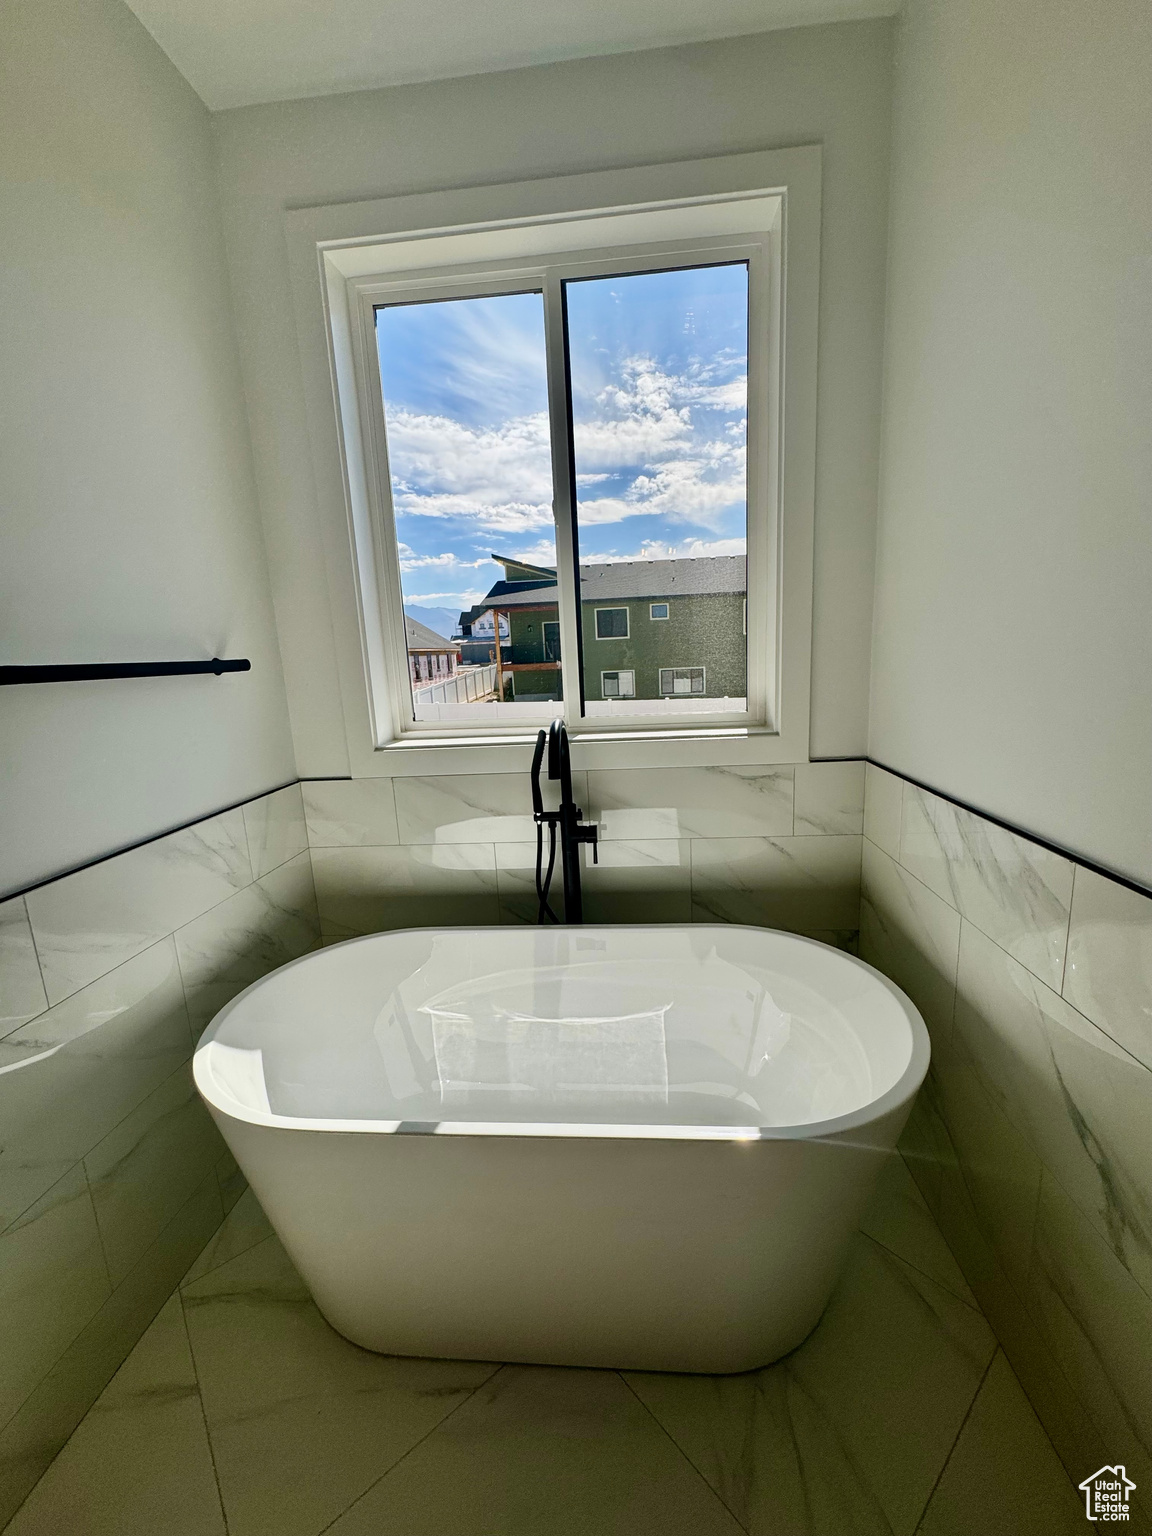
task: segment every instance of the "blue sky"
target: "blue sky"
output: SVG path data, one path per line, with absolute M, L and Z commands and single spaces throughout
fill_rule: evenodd
M 745 532 L 747 268 L 737 265 L 574 282 L 567 287 L 581 559 L 619 559 L 743 552 Z M 377 332 L 405 603 L 453 610 L 476 601 L 499 575 L 491 551 L 554 565 L 553 523 L 542 298 L 536 293 L 392 307 L 378 313 Z

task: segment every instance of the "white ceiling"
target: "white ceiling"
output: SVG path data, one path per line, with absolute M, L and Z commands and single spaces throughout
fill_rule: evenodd
M 623 0 L 127 0 L 134 12 L 211 109 L 493 71 L 507 68 L 750 33 L 783 27 L 894 14 L 898 0 Z

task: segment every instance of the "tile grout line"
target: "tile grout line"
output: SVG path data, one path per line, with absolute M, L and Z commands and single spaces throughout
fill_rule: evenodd
M 981 1308 L 969 1286 L 968 1288 L 974 1300 L 969 1300 L 959 1294 L 950 1286 L 936 1276 L 912 1262 L 896 1250 L 861 1228 L 858 1230 L 861 1236 L 899 1261 L 917 1274 L 938 1286 L 987 1321 Z M 929 1207 L 928 1212 L 942 1241 L 959 1268 L 959 1263 L 952 1252 Z M 962 1279 L 967 1283 L 962 1271 L 960 1271 Z
M 32 1018 L 40 1017 L 51 1005 L 47 1003 L 47 986 L 44 974 L 44 967 L 40 956 L 38 943 L 32 923 L 25 893 L 16 898 L 20 901 L 24 914 L 25 922 L 28 929 L 39 974 L 42 988 L 46 1003 L 46 1008 Z
M 659 1418 L 632 1387 L 620 1369 L 614 1373 L 648 1416 L 652 1419 L 662 1433 L 672 1444 L 680 1457 L 686 1462 L 712 1495 L 732 1517 L 741 1530 L 748 1532 L 749 1528 L 735 1513 Z
M 229 1525 L 222 1492 L 210 1427 L 208 1423 L 195 1353 L 192 1343 L 181 1287 L 178 1283 L 173 1293 L 179 1307 L 185 1336 L 196 1382 L 197 1396 L 219 1502 L 225 1536 L 228 1536 Z
M 1068 918 L 1065 930 L 1065 937 L 1063 958 L 1059 986 L 1057 990 L 1060 997 L 1064 999 L 1064 989 L 1067 981 L 1068 963 L 1071 935 L 1071 919 L 1075 897 L 1077 866 L 1073 863 L 1072 870 L 1072 884 L 1069 896 L 1068 911 Z
M 315 1536 L 324 1536 L 387 1477 L 409 1456 L 432 1436 L 458 1412 L 484 1387 L 494 1380 L 506 1367 L 506 1363 L 502 1362 L 495 1365 L 492 1372 L 472 1389 L 443 1417 L 392 1463 L 330 1521 L 317 1532 Z
M 996 1346 L 979 1382 L 944 1461 L 929 1493 L 912 1536 L 918 1536 L 932 1501 L 955 1452 L 993 1365 L 998 1355 L 1003 1353 L 1002 1347 L 997 1339 Z

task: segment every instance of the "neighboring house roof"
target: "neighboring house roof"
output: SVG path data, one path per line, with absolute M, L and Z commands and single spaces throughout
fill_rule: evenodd
M 459 649 L 458 644 L 445 638 L 418 621 L 405 614 L 405 625 L 407 646 L 408 650 L 454 652 Z
M 581 601 L 596 601 L 613 598 L 642 598 L 729 593 L 744 593 L 746 589 L 746 563 L 743 555 L 677 559 L 581 564 Z
M 552 567 L 539 566 L 525 561 L 492 553 L 491 558 L 504 567 L 506 579 L 516 581 L 540 577 L 555 581 L 556 569 Z
M 589 563 L 580 565 L 582 602 L 659 598 L 729 593 L 743 594 L 746 590 L 746 560 L 741 555 L 660 560 Z M 471 622 L 482 613 L 492 608 L 508 609 L 538 605 L 548 601 L 546 593 L 555 589 L 555 580 L 541 582 L 497 581 L 481 602 L 461 616 L 463 622 Z

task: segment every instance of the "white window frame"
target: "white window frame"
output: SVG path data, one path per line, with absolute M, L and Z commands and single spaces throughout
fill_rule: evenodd
M 616 668 L 601 671 L 600 676 L 601 686 L 601 702 L 609 699 L 635 699 L 635 670 L 630 668 Z M 613 695 L 607 695 L 604 691 L 604 680 L 609 674 L 620 678 L 626 676 L 632 680 L 628 692 L 619 692 Z
M 624 605 L 611 605 L 594 608 L 594 635 L 584 639 L 593 638 L 599 642 L 603 641 L 624 640 L 630 639 L 630 609 Z M 602 636 L 599 632 L 599 616 L 601 612 L 624 612 L 626 621 L 626 627 L 623 635 L 606 635 Z
M 701 665 L 689 664 L 683 665 L 658 667 L 658 696 L 662 698 L 681 697 L 707 697 L 706 667 Z M 686 691 L 682 690 L 678 693 L 674 688 L 666 693 L 663 689 L 661 682 L 662 675 L 666 672 L 676 673 L 684 671 L 699 672 L 701 676 L 702 686 L 698 692 L 691 689 Z
M 768 391 L 766 462 L 749 465 L 750 480 L 763 475 L 765 516 L 749 518 L 749 570 L 759 523 L 764 544 L 767 601 L 749 606 L 749 668 L 764 667 L 764 720 L 731 725 L 713 716 L 638 722 L 626 731 L 592 716 L 570 724 L 577 764 L 608 767 L 798 761 L 806 759 L 810 700 L 811 630 L 821 152 L 808 147 L 291 211 L 284 215 L 313 462 L 318 524 L 324 542 L 335 665 L 317 651 L 317 665 L 338 681 L 350 771 L 356 776 L 437 772 L 520 771 L 536 733 L 521 720 L 465 732 L 406 729 L 396 702 L 409 694 L 390 677 L 388 627 L 396 622 L 385 576 L 388 554 L 372 504 L 372 454 L 365 440 L 374 423 L 365 385 L 373 370 L 356 369 L 359 290 L 375 277 L 444 276 L 466 245 L 470 270 L 505 277 L 534 256 L 618 252 L 621 258 L 689 242 L 745 241 L 750 229 L 766 242 L 772 263 L 768 313 L 750 317 L 750 344 L 762 341 L 772 360 L 767 370 L 750 369 L 750 391 L 760 382 Z M 310 679 L 302 680 L 292 706 L 306 713 L 319 707 Z M 638 218 L 652 239 L 633 243 Z
M 650 621 L 657 622 L 670 620 L 670 608 L 668 602 L 649 603 L 649 615 Z M 665 611 L 661 614 L 657 614 L 654 610 L 658 607 L 663 607 Z

